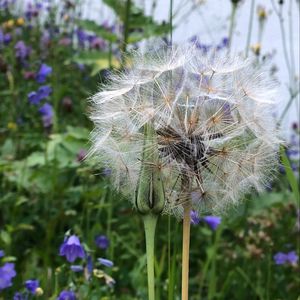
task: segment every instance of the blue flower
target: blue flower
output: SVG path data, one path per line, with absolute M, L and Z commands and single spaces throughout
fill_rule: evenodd
M 190 214 L 191 220 L 191 224 L 195 225 L 199 224 L 200 220 L 200 218 L 198 214 L 195 210 L 191 210 Z
M 79 265 L 71 265 L 70 269 L 74 272 L 82 272 L 83 271 L 83 267 Z
M 49 66 L 45 64 L 42 64 L 37 74 L 36 75 L 36 81 L 39 83 L 44 83 L 46 80 L 47 76 L 51 74 L 52 72 L 52 67 Z
M 286 258 L 286 254 L 282 253 L 283 252 L 278 252 L 273 258 L 275 262 L 275 264 L 280 265 L 285 264 L 287 260 Z
M 6 263 L 1 267 L 0 268 L 0 291 L 8 287 L 12 286 L 12 278 L 16 276 L 16 273 L 14 267 L 15 267 L 14 263 Z
M 95 239 L 95 244 L 101 249 L 107 249 L 109 246 L 109 238 L 108 240 L 107 236 L 103 235 L 98 235 Z
M 36 290 L 39 286 L 39 281 L 37 280 L 28 280 L 25 282 L 25 286 L 28 291 L 32 294 L 35 294 L 36 292 Z
M 221 221 L 221 217 L 215 216 L 205 216 L 207 217 L 203 217 L 204 222 L 206 222 L 212 230 L 216 230 L 219 225 L 220 225 Z
M 23 43 L 25 42 L 21 40 L 16 43 L 14 49 L 15 47 L 15 54 L 18 59 L 23 60 L 29 56 L 31 49 L 25 45 L 27 44 Z
M 113 267 L 114 263 L 111 261 L 107 259 L 102 258 L 98 258 L 98 262 L 103 265 L 107 267 Z
M 16 292 L 14 295 L 13 300 L 26 300 L 27 296 L 26 299 L 23 294 L 19 292 Z
M 74 292 L 70 291 L 62 291 L 57 298 L 57 300 L 76 300 L 76 297 Z
M 51 126 L 53 121 L 53 109 L 51 104 L 47 103 L 45 103 L 39 110 L 39 112 L 42 116 L 43 124 L 45 128 L 47 128 Z
M 40 87 L 37 92 L 34 91 L 29 93 L 27 96 L 30 103 L 36 105 L 42 100 L 47 97 L 52 93 L 52 89 L 49 85 L 45 85 Z
M 290 264 L 297 264 L 299 258 L 295 251 L 291 251 L 286 254 L 287 260 Z
M 85 256 L 85 253 L 83 248 L 78 237 L 75 235 L 69 236 L 71 237 L 66 238 L 60 248 L 60 253 L 58 253 L 62 256 L 66 256 L 66 259 L 70 262 L 74 262 L 77 257 L 82 258 L 86 257 Z
M 0 250 L 0 258 L 5 256 L 5 252 L 2 250 Z

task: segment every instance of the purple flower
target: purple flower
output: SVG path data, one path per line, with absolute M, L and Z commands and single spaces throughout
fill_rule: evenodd
M 93 264 L 92 257 L 89 255 L 87 259 L 87 269 L 89 277 L 92 275 L 93 271 Z
M 70 269 L 74 272 L 82 272 L 83 271 L 83 267 L 79 265 L 71 265 Z
M 200 220 L 200 218 L 198 214 L 195 210 L 191 210 L 190 214 L 191 220 L 191 224 L 195 225 L 199 224 Z
M 273 258 L 275 262 L 275 264 L 280 265 L 284 264 L 288 261 L 287 260 L 286 254 L 282 253 L 283 252 L 278 252 Z
M 30 103 L 36 105 L 43 99 L 47 97 L 51 94 L 52 90 L 50 86 L 46 85 L 40 87 L 37 92 L 30 92 L 28 95 L 28 99 Z
M 204 222 L 206 222 L 212 230 L 216 230 L 219 225 L 220 225 L 221 221 L 221 217 L 215 216 L 205 216 L 207 217 L 203 217 Z
M 5 35 L 4 33 L 3 40 L 4 44 L 8 45 L 11 41 L 12 40 L 11 35 L 12 34 L 7 33 Z
M 85 41 L 88 39 L 88 36 L 86 32 L 81 29 L 77 29 L 77 32 L 76 32 L 79 45 L 82 46 L 84 46 Z
M 52 73 L 52 67 L 49 66 L 45 64 L 42 64 L 37 74 L 36 75 L 36 81 L 39 83 L 44 83 L 46 81 L 46 77 Z
M 14 295 L 13 300 L 25 300 L 26 299 L 22 293 L 18 292 L 17 291 Z
M 86 150 L 84 149 L 80 149 L 77 155 L 77 160 L 78 162 L 82 162 L 85 158 L 87 154 Z
M 6 263 L 1 267 L 0 268 L 0 291 L 8 287 L 12 286 L 12 278 L 16 276 L 16 273 L 14 267 L 15 267 L 14 263 Z
M 37 280 L 28 280 L 25 282 L 25 286 L 28 291 L 32 294 L 35 294 L 36 292 L 36 290 L 39 286 L 39 281 Z
M 14 48 L 15 49 L 15 53 L 16 57 L 22 60 L 23 60 L 29 56 L 30 54 L 31 48 L 27 47 L 23 40 L 21 40 L 17 42 Z
M 95 244 L 101 249 L 107 249 L 109 246 L 109 238 L 108 240 L 107 236 L 103 235 L 98 235 L 95 239 Z
M 4 257 L 5 256 L 5 252 L 2 250 L 0 250 L 0 258 Z
M 52 125 L 53 117 L 53 109 L 51 104 L 47 103 L 45 103 L 39 110 L 39 112 L 42 116 L 43 124 L 46 129 Z
M 71 237 L 66 238 L 62 245 L 61 245 L 59 254 L 62 256 L 66 256 L 66 259 L 70 262 L 74 262 L 77 257 L 82 258 L 86 257 L 85 256 L 85 253 L 83 248 L 78 237 L 74 235 L 70 236 Z
M 107 259 L 102 258 L 98 258 L 98 262 L 103 265 L 107 267 L 113 267 L 114 263 L 113 265 L 113 262 Z
M 57 298 L 57 300 L 76 300 L 76 297 L 74 292 L 70 291 L 62 291 Z
M 289 262 L 291 264 L 297 264 L 299 258 L 295 251 L 291 251 L 287 253 L 286 256 L 287 262 Z

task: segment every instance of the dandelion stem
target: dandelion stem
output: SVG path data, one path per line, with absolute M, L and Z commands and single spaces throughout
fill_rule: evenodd
M 190 237 L 190 213 L 191 209 L 190 202 L 187 202 L 184 206 L 183 230 L 183 234 L 182 261 L 182 300 L 188 300 L 188 292 L 189 272 L 189 259 Z
M 229 53 L 231 49 L 233 36 L 233 32 L 235 24 L 235 19 L 236 15 L 237 5 L 236 3 L 232 3 L 232 9 L 230 19 L 230 23 L 228 37 L 229 42 L 228 49 L 228 53 Z
M 158 218 L 159 217 L 157 215 L 149 214 L 143 216 L 146 244 L 147 268 L 148 286 L 148 299 L 151 300 L 155 300 L 155 287 L 154 266 L 154 245 L 155 231 Z

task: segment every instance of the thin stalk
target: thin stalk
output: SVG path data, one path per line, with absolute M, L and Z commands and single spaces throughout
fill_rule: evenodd
M 128 41 L 129 35 L 130 16 L 131 4 L 131 0 L 127 0 L 126 5 L 125 17 L 124 28 L 123 40 L 122 51 L 122 64 L 124 67 L 125 63 L 125 60 L 127 48 Z
M 235 23 L 235 18 L 237 9 L 237 5 L 236 3 L 232 3 L 232 7 L 230 19 L 229 33 L 228 36 L 229 43 L 228 48 L 228 53 L 230 52 L 232 43 L 233 36 L 233 32 Z
M 190 237 L 190 223 L 191 219 L 190 215 L 191 209 L 190 202 L 187 202 L 184 206 L 183 230 L 183 234 L 182 253 L 182 300 L 188 300 L 189 275 L 189 259 Z
M 255 0 L 252 0 L 251 4 L 250 13 L 248 29 L 247 39 L 245 52 L 245 56 L 248 57 L 249 50 L 250 46 L 251 37 L 253 25 L 253 21 L 255 2 Z
M 170 30 L 170 42 L 172 46 L 173 38 L 173 0 L 170 0 L 169 16 Z
M 143 216 L 146 244 L 147 268 L 148 284 L 148 300 L 155 300 L 155 287 L 154 266 L 154 245 L 155 231 L 158 218 L 158 215 L 148 214 Z

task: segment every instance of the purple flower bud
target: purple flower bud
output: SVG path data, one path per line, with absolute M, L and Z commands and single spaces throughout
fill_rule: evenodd
M 80 149 L 80 150 L 77 155 L 77 160 L 78 162 L 82 162 L 85 158 L 87 154 L 86 150 L 84 149 Z
M 42 64 L 37 74 L 36 75 L 36 81 L 39 83 L 44 83 L 46 80 L 47 76 L 51 74 L 52 72 L 52 67 L 49 66 L 45 64 Z
M 82 258 L 86 257 L 85 256 L 85 253 L 83 248 L 78 237 L 74 235 L 70 236 L 71 237 L 66 238 L 62 245 L 61 245 L 59 254 L 62 256 L 66 256 L 66 259 L 70 262 L 74 262 L 77 257 Z
M 28 291 L 32 294 L 34 295 L 36 292 L 36 290 L 39 286 L 39 281 L 37 280 L 28 280 L 25 282 L 25 286 Z
M 221 217 L 215 216 L 205 216 L 207 217 L 203 217 L 203 219 L 209 226 L 212 230 L 216 230 L 219 225 L 220 225 L 221 221 Z
M 70 291 L 62 291 L 57 298 L 57 300 L 76 300 L 76 296 L 74 292 Z
M 71 265 L 70 268 L 73 272 L 82 272 L 83 271 L 83 267 L 79 265 Z
M 101 249 L 107 249 L 109 246 L 109 238 L 108 240 L 107 236 L 103 235 L 100 235 L 95 238 L 95 244 Z
M 113 265 L 113 262 L 107 259 L 102 258 L 98 258 L 98 262 L 103 265 L 107 267 L 113 267 L 114 263 Z
M 53 117 L 53 109 L 51 104 L 47 103 L 45 103 L 39 110 L 39 112 L 42 116 L 43 124 L 46 129 L 52 125 Z
M 200 218 L 198 214 L 195 210 L 191 210 L 190 214 L 191 220 L 191 224 L 195 225 L 199 224 L 200 220 Z

